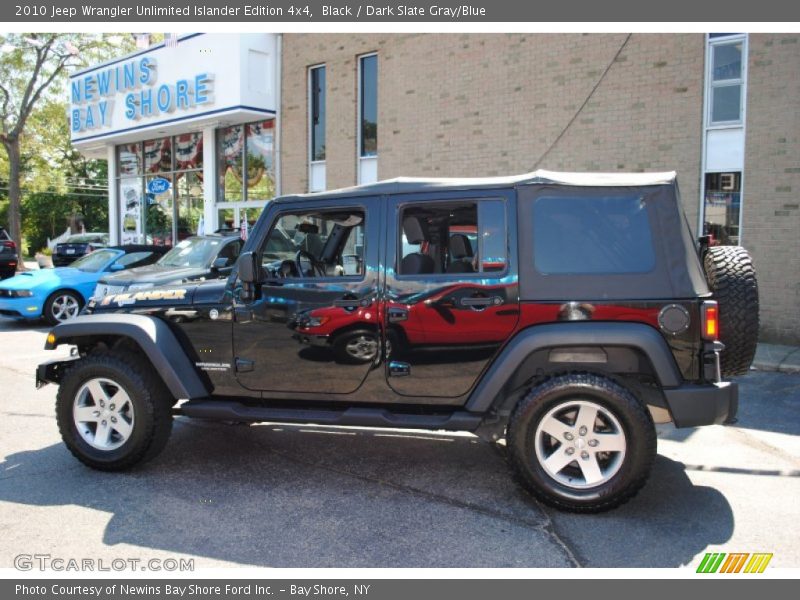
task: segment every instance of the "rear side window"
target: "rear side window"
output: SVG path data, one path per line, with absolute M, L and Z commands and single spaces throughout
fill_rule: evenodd
M 500 273 L 507 269 L 507 240 L 506 209 L 504 201 L 499 199 L 483 199 L 476 201 L 425 202 L 406 205 L 401 212 L 399 220 L 400 236 L 398 275 L 413 275 L 456 274 L 460 276 L 491 272 Z
M 640 195 L 585 197 L 575 196 L 542 196 L 534 202 L 533 221 L 534 265 L 541 274 L 582 274 L 587 275 L 645 273 L 652 271 L 655 266 L 655 255 L 649 218 L 646 203 Z

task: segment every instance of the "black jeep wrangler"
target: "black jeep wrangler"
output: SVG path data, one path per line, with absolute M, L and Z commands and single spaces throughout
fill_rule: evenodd
M 269 422 L 468 431 L 492 442 L 504 441 L 511 466 L 524 486 L 539 500 L 562 509 L 587 512 L 611 509 L 632 497 L 645 482 L 657 449 L 654 422 L 686 427 L 734 422 L 737 409 L 737 385 L 722 379 L 746 372 L 754 354 L 758 331 L 758 293 L 752 261 L 741 247 L 709 247 L 708 239 L 693 240 L 681 206 L 674 174 L 588 175 L 538 171 L 521 177 L 453 180 L 393 180 L 339 191 L 284 197 L 269 203 L 254 228 L 229 279 L 114 294 L 89 302 L 82 316 L 52 329 L 45 346 L 76 345 L 72 359 L 41 364 L 36 384 L 59 383 L 56 413 L 64 443 L 79 460 L 98 470 L 122 470 L 155 456 L 165 447 L 174 415 L 239 422 Z

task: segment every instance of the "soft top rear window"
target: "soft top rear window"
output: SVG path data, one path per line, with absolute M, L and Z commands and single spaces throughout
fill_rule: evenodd
M 535 200 L 533 214 L 534 263 L 537 270 L 544 275 L 565 274 L 588 275 L 646 273 L 655 269 L 655 259 L 650 222 L 645 201 L 642 196 L 638 195 L 590 196 L 543 196 Z

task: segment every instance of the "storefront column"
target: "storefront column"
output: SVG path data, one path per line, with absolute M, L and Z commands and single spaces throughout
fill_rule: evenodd
M 107 158 L 108 166 L 107 170 L 108 184 L 108 223 L 109 245 L 117 245 L 120 243 L 120 232 L 121 226 L 119 216 L 119 212 L 116 151 L 114 145 L 107 145 Z
M 209 233 L 218 229 L 218 216 L 216 206 L 216 179 L 217 167 L 216 158 L 215 127 L 208 127 L 203 129 L 203 183 L 204 205 L 204 233 Z

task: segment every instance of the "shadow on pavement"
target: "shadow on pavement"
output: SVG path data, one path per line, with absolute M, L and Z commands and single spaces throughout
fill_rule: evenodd
M 800 435 L 800 374 L 792 374 L 752 371 L 745 376 L 737 379 L 740 385 L 740 397 L 737 427 L 795 435 Z
M 638 497 L 617 511 L 600 515 L 570 515 L 542 509 L 512 480 L 500 449 L 470 436 L 435 435 L 422 432 L 374 431 L 276 425 L 239 426 L 178 420 L 165 453 L 144 467 L 122 474 L 95 472 L 78 464 L 61 444 L 7 456 L 0 465 L 0 501 L 32 506 L 79 506 L 111 514 L 102 542 L 107 545 L 122 543 L 243 564 L 277 567 L 554 567 L 579 565 L 672 567 L 688 563 L 709 544 L 723 544 L 733 533 L 733 515 L 727 500 L 713 488 L 693 486 L 680 463 L 658 456 L 650 482 Z M 54 536 L 81 550 L 80 526 L 65 521 Z M 85 540 L 91 548 L 101 540 Z M 41 549 L 55 554 L 62 549 Z
M 586 567 L 675 567 L 691 563 L 696 555 L 710 545 L 722 545 L 732 537 L 734 526 L 734 514 L 726 498 L 716 489 L 692 484 L 682 463 L 657 455 L 649 481 L 636 498 L 615 511 L 594 515 L 575 515 L 550 511 L 556 530 L 573 549 L 582 565 Z

